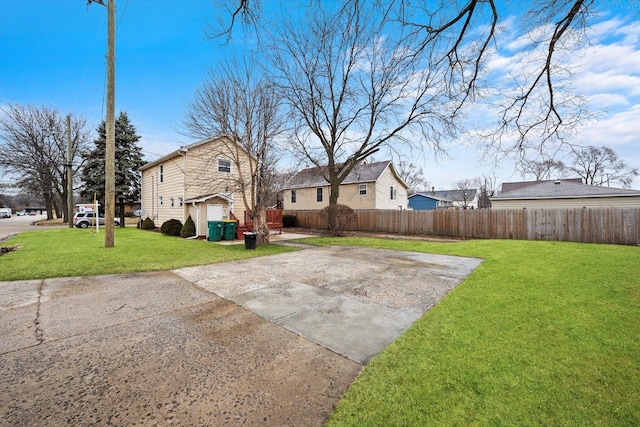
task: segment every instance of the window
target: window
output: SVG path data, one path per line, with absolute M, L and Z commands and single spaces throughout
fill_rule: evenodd
M 159 196 L 158 201 L 159 206 L 163 206 L 163 197 L 161 196 Z
M 367 193 L 367 184 L 360 184 L 359 187 L 359 195 L 366 195 Z
M 392 200 L 396 200 L 397 196 L 396 188 L 392 186 L 390 188 L 390 199 Z
M 226 173 L 230 173 L 231 171 L 231 161 L 226 159 L 218 159 L 218 172 Z
M 296 203 L 297 195 L 296 191 L 297 190 L 293 189 L 291 191 L 291 203 Z
M 322 202 L 323 200 L 323 189 L 321 188 L 317 188 L 316 191 L 317 194 L 316 197 L 317 202 Z
M 174 198 L 170 198 L 170 207 L 174 207 Z
M 183 199 L 181 198 L 176 199 L 178 200 L 178 207 L 182 207 L 183 205 Z
M 163 181 L 163 166 L 162 164 L 158 166 L 158 178 L 160 183 L 164 182 Z

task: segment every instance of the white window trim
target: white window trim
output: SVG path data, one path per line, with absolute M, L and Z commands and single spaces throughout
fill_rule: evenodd
M 161 165 L 158 165 L 158 177 L 159 183 L 163 183 L 164 181 L 164 179 L 163 164 L 159 164 Z
M 296 203 L 297 201 L 297 193 L 296 189 L 292 189 L 291 192 L 291 203 Z
M 158 202 L 159 206 L 163 206 L 163 196 L 159 196 L 158 198 Z
M 224 158 L 218 158 L 217 163 L 217 171 L 220 173 L 229 173 L 229 175 L 232 171 L 232 164 L 231 160 Z M 221 162 L 228 162 L 228 171 L 224 170 L 221 170 Z
M 321 187 L 317 187 L 316 190 L 316 202 L 318 203 L 322 203 L 324 199 L 323 188 Z M 320 193 L 318 193 L 318 190 L 320 190 Z M 319 198 L 320 200 L 317 199 Z M 318 197 L 319 196 L 321 197 Z
M 391 186 L 390 189 L 390 199 L 393 200 L 397 200 L 397 189 L 393 186 Z
M 367 195 L 368 188 L 367 184 L 359 184 L 358 189 L 358 194 L 361 195 Z

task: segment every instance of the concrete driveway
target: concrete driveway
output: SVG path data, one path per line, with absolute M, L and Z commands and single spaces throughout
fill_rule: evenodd
M 475 259 L 361 248 L 334 247 L 305 249 L 298 252 L 240 261 L 147 274 L 101 276 L 0 283 L 0 418 L 5 425 L 106 425 L 242 425 L 322 425 L 361 367 L 447 293 L 482 261 Z

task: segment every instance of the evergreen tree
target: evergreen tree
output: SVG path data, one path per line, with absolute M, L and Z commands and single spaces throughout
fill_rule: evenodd
M 142 156 L 141 149 L 137 144 L 141 137 L 136 134 L 136 129 L 130 122 L 126 113 L 121 111 L 115 122 L 115 183 L 116 201 L 120 203 L 120 210 L 121 224 L 124 225 L 124 218 L 123 206 L 125 202 L 136 202 L 140 197 L 140 182 L 141 176 L 139 169 L 144 163 Z M 82 197 L 92 201 L 95 192 L 98 200 L 103 208 L 105 204 L 105 168 L 106 146 L 106 122 L 104 121 L 97 127 L 98 137 L 93 141 L 95 146 L 93 150 L 85 154 L 86 163 L 82 172 L 83 189 L 81 193 Z

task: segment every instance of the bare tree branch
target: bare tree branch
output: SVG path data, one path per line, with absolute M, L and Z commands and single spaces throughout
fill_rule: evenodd
M 339 185 L 358 163 L 386 146 L 400 144 L 417 148 L 428 146 L 436 150 L 440 150 L 440 141 L 456 132 L 457 103 L 451 101 L 445 70 L 436 66 L 427 51 L 421 52 L 407 44 L 403 35 L 389 36 L 387 29 L 398 25 L 389 19 L 386 9 L 377 9 L 356 0 L 351 0 L 334 13 L 318 7 L 310 10 L 304 21 L 297 24 L 284 22 L 275 37 L 271 50 L 271 58 L 282 94 L 290 110 L 295 131 L 291 140 L 294 150 L 324 173 L 330 188 L 330 204 L 335 204 L 339 195 Z
M 630 186 L 634 178 L 640 174 L 638 167 L 632 167 L 618 157 L 613 149 L 606 147 L 597 147 L 591 146 L 583 148 L 577 148 L 572 151 L 573 162 L 569 169 L 584 179 L 586 184 L 600 186 L 608 186 L 611 184 L 619 184 L 626 188 Z
M 223 183 L 222 188 L 236 189 L 241 192 L 246 210 L 252 219 L 258 232 L 258 242 L 265 245 L 269 240 L 269 232 L 266 222 L 266 208 L 273 195 L 268 186 L 276 163 L 275 140 L 284 129 L 281 111 L 281 102 L 274 85 L 260 77 L 252 65 L 235 61 L 226 66 L 210 71 L 208 77 L 203 86 L 197 89 L 192 100 L 188 103 L 183 122 L 184 127 L 189 135 L 204 139 L 216 136 L 226 136 L 221 140 L 226 141 L 221 152 L 209 152 L 205 154 L 204 170 L 195 172 L 195 179 L 210 179 L 205 169 L 215 165 L 216 160 L 222 155 L 231 160 L 238 175 L 238 180 Z M 210 183 L 212 187 L 221 187 L 220 183 Z

